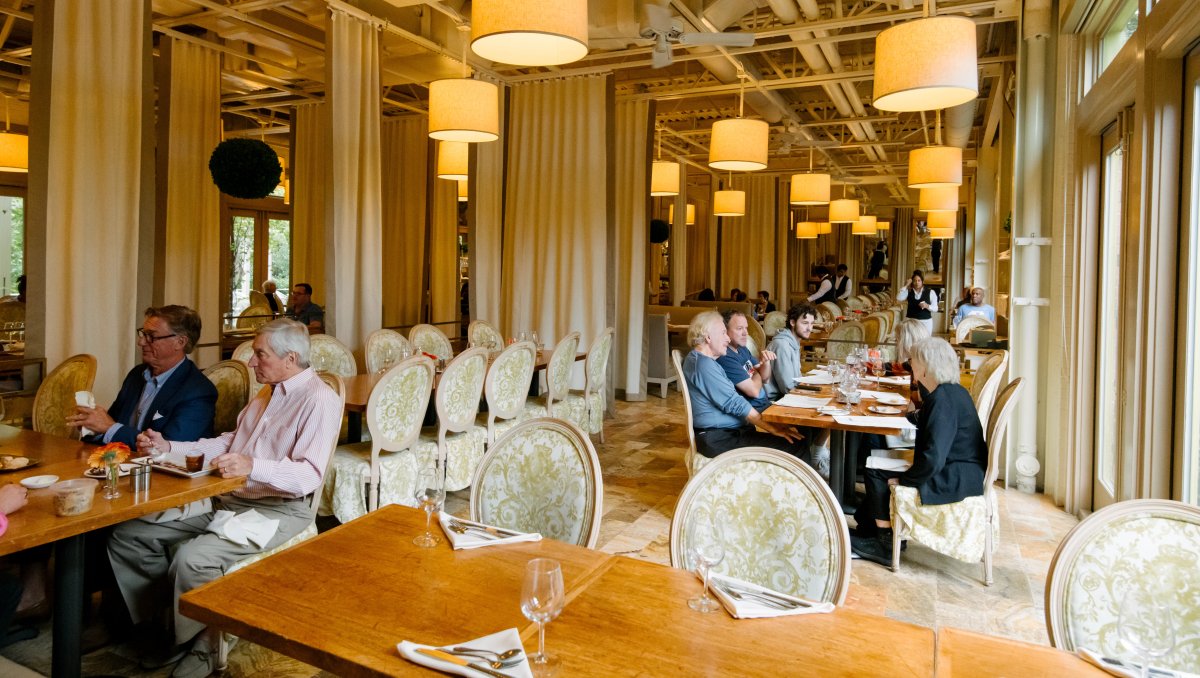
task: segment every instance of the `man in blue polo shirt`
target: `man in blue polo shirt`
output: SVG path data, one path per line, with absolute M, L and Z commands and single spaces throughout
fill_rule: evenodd
M 725 371 L 729 379 L 755 410 L 762 412 L 772 403 L 767 395 L 765 384 L 771 380 L 772 364 L 776 357 L 774 353 L 763 349 L 760 358 L 756 358 L 747 347 L 749 343 L 748 320 L 742 312 L 730 310 L 722 314 L 729 339 L 729 345 L 724 355 L 718 358 L 718 363 Z

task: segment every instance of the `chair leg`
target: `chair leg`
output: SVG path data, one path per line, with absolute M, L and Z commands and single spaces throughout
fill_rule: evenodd
M 230 648 L 225 639 L 225 634 L 217 629 L 209 628 L 204 633 L 211 633 L 210 640 L 211 647 L 215 648 L 216 656 L 216 671 L 224 671 L 227 667 Z
M 667 397 L 667 393 L 669 388 L 669 383 L 664 381 L 659 383 L 660 391 L 660 399 L 664 399 Z
M 893 531 L 892 556 L 892 563 L 891 570 L 898 573 L 902 541 L 903 541 L 900 526 L 893 518 L 893 523 L 892 521 Z
M 987 532 L 985 539 L 983 563 L 984 573 L 984 582 L 986 586 L 990 586 L 994 583 L 992 566 L 993 536 L 991 521 L 986 525 Z

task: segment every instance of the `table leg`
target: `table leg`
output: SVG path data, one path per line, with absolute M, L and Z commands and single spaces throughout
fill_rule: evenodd
M 829 485 L 836 499 L 841 503 L 843 494 L 843 485 L 845 458 L 845 431 L 835 429 L 831 431 L 830 442 L 830 474 Z
M 362 441 L 362 412 L 351 411 L 347 413 L 347 437 L 349 443 L 356 443 Z
M 857 505 L 855 486 L 858 465 L 857 457 L 862 438 L 859 432 L 848 432 L 845 434 L 844 475 L 843 493 L 840 499 L 845 515 L 852 515 Z
M 60 540 L 55 544 L 55 595 L 52 631 L 52 675 L 56 678 L 75 678 L 81 675 L 81 651 L 84 575 L 84 535 L 80 534 Z

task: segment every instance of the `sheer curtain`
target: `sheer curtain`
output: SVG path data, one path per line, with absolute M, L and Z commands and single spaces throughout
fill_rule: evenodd
M 420 322 L 424 287 L 429 142 L 427 120 L 423 117 L 411 116 L 385 120 L 381 126 L 382 176 L 382 234 L 384 267 L 382 273 L 384 326 L 410 325 Z
M 618 104 L 615 109 L 615 208 L 617 225 L 614 246 L 618 255 L 616 259 L 615 330 L 612 358 L 615 390 L 623 390 L 627 399 L 644 393 L 643 345 L 646 304 L 645 282 L 646 278 L 647 209 L 649 200 L 648 159 L 649 130 L 653 122 L 648 101 L 631 101 Z M 684 247 L 674 249 L 683 263 Z
M 458 219 L 457 182 L 443 179 L 435 179 L 431 194 L 432 205 L 429 242 L 429 280 L 430 322 L 439 323 L 458 320 L 460 315 L 458 288 Z M 439 325 L 449 336 L 456 336 L 458 328 L 448 325 Z
M 329 142 L 330 138 L 328 108 L 326 104 L 306 104 L 293 108 L 293 156 L 296 163 L 292 169 L 293 210 L 291 279 L 293 283 L 307 282 L 313 286 L 313 302 L 322 305 L 326 303 L 328 288 L 325 272 L 326 210 L 329 189 L 330 161 Z
M 220 55 L 212 49 L 164 36 L 162 54 L 169 59 L 169 80 L 159 91 L 166 103 L 167 149 L 159 159 L 165 166 L 166 186 L 163 303 L 188 305 L 201 315 L 203 331 L 199 343 L 218 343 L 221 331 L 219 193 L 211 180 L 207 165 L 212 150 L 219 143 L 221 134 L 220 105 Z M 210 347 L 194 354 L 193 358 L 202 366 L 220 360 L 219 347 Z
M 502 333 L 513 336 L 506 326 L 501 326 L 502 312 L 502 276 L 504 217 L 504 161 L 508 138 L 503 136 L 499 141 L 475 144 L 474 164 L 471 170 L 469 202 L 470 233 L 469 237 L 471 318 L 484 320 L 497 326 Z M 505 85 L 500 85 L 500 130 L 506 126 L 504 101 L 508 91 Z
M 915 267 L 915 233 L 914 212 L 913 207 L 898 207 L 896 211 L 892 228 L 892 242 L 888 260 L 888 267 L 893 294 L 898 293 L 901 287 L 907 284 L 910 276 Z
M 612 84 L 604 77 L 583 77 L 513 85 L 511 97 L 503 253 L 503 326 L 511 333 L 535 329 L 548 346 L 573 330 L 581 333 L 581 347 L 587 346 L 605 326 L 608 300 L 608 177 L 607 94 Z M 576 363 L 576 386 L 581 385 L 582 363 Z
M 378 26 L 334 7 L 331 12 L 327 32 L 329 39 L 327 66 L 332 143 L 331 148 L 332 190 L 328 213 L 326 251 L 329 290 L 326 323 L 332 333 L 359 355 L 366 335 L 382 326 L 382 252 L 380 152 L 380 96 Z
M 732 185 L 734 190 L 746 191 L 746 214 L 742 217 L 723 218 L 721 224 L 721 247 L 718 255 L 721 259 L 721 289 L 717 291 L 718 296 L 726 295 L 733 286 L 743 290 L 752 298 L 760 289 L 775 290 L 776 207 L 776 179 L 770 176 L 739 176 L 733 176 Z

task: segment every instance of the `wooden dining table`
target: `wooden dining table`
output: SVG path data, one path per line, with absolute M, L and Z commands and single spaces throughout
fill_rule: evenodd
M 55 544 L 52 676 L 80 676 L 80 660 L 84 590 L 84 534 L 158 511 L 236 490 L 245 482 L 244 478 L 225 479 L 212 475 L 193 479 L 155 472 L 147 492 L 133 494 L 125 477 L 120 480 L 121 496 L 111 500 L 102 498 L 102 489 L 98 487 L 91 510 L 78 516 L 62 517 L 55 515 L 53 495 L 49 488 L 28 490 L 28 505 L 8 516 L 8 529 L 0 539 L 0 556 L 49 543 Z M 24 456 L 37 460 L 36 464 L 0 475 L 0 482 L 15 482 L 37 475 L 56 475 L 62 480 L 81 478 L 87 468 L 87 459 L 95 446 L 78 441 L 0 425 L 0 454 Z
M 1008 676 L 1024 678 L 1055 678 L 1066 676 L 1083 678 L 1109 676 L 1107 672 L 1093 665 L 1075 654 L 1054 648 L 947 627 L 943 627 L 938 631 L 937 644 L 936 676 L 943 678 L 986 676 Z
M 687 601 L 701 586 L 694 573 L 549 540 L 453 551 L 445 540 L 431 550 L 415 547 L 411 538 L 424 528 L 425 514 L 415 509 L 390 505 L 183 595 L 179 607 L 185 615 L 336 674 L 362 676 L 431 675 L 435 672 L 402 659 L 395 646 L 402 640 L 439 645 L 460 643 L 509 628 L 517 628 L 527 649 L 537 647 L 537 627 L 519 613 L 520 592 L 526 563 L 534 557 L 554 558 L 562 564 L 566 596 L 563 613 L 546 627 L 547 651 L 562 658 L 562 676 L 663 675 L 865 675 L 932 676 L 935 651 L 932 629 L 839 607 L 834 613 L 734 621 L 724 610 L 704 615 L 688 608 Z

